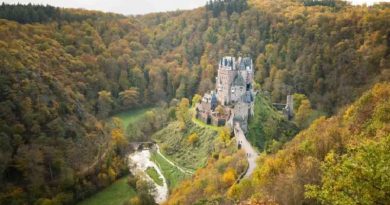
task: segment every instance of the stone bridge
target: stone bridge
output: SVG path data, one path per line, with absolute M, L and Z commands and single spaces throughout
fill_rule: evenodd
M 147 141 L 145 142 L 132 142 L 128 144 L 134 149 L 132 150 L 143 150 L 152 149 L 156 144 L 156 142 L 152 141 Z

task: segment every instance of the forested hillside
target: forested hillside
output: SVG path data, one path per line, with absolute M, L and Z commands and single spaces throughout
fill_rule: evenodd
M 226 179 L 229 174 L 225 162 L 235 161 L 236 155 L 222 157 L 217 160 L 211 158 L 207 167 L 199 170 L 193 179 L 184 183 L 174 191 L 167 204 L 208 204 L 212 203 L 221 204 L 386 204 L 390 199 L 388 168 L 390 157 L 389 153 L 390 127 L 390 83 L 376 85 L 345 110 L 334 117 L 327 118 L 323 117 L 317 120 L 307 129 L 300 133 L 277 152 L 269 154 L 263 153 L 258 160 L 258 166 L 254 173 L 251 177 L 231 186 L 226 184 Z M 233 172 L 232 178 L 237 179 L 237 172 Z
M 130 19 L 118 16 L 94 12 L 68 10 L 77 17 L 79 11 L 89 18 L 78 20 L 65 20 L 51 21 L 45 24 L 22 24 L 0 19 L 0 70 L 1 105 L 0 110 L 1 160 L 0 175 L 1 188 L 0 204 L 45 203 L 72 203 L 111 183 L 119 176 L 127 171 L 123 159 L 125 141 L 123 129 L 119 122 L 106 123 L 106 118 L 117 110 L 135 108 L 144 97 L 143 78 L 144 74 L 140 69 L 134 68 L 133 76 L 141 75 L 141 78 L 129 78 L 128 70 L 130 62 L 134 66 L 143 64 L 140 59 L 128 57 L 131 51 L 128 42 L 123 49 L 120 42 L 125 38 L 136 43 L 132 44 L 140 56 L 144 49 L 140 39 L 142 37 L 139 24 Z
M 339 107 L 349 103 L 376 81 L 389 79 L 389 25 L 390 9 L 388 4 L 384 4 L 373 7 L 355 7 L 340 3 L 334 6 L 306 6 L 300 1 L 249 1 L 248 9 L 242 12 L 242 6 L 233 7 L 221 1 L 215 1 L 214 6 L 208 6 L 206 10 L 202 9 L 182 13 L 152 14 L 137 18 L 147 25 L 153 33 L 152 39 L 159 53 L 169 56 L 168 61 L 177 63 L 186 72 L 191 71 L 189 75 L 183 75 L 184 80 L 173 86 L 177 96 L 181 96 L 185 87 L 202 93 L 212 88 L 216 70 L 215 66 L 222 55 L 248 55 L 256 59 L 256 80 L 263 89 L 271 92 L 272 100 L 278 102 L 284 100 L 287 93 L 302 93 L 308 96 L 314 107 L 329 113 L 335 112 Z M 197 78 L 200 86 L 193 86 L 193 81 Z M 238 12 L 227 12 L 232 10 Z
M 371 7 L 354 7 L 337 1 L 333 4 L 316 5 L 306 1 L 259 0 L 241 1 L 214 1 L 199 9 L 146 15 L 133 17 L 91 11 L 55 8 L 47 6 L 1 4 L 0 9 L 0 158 L 0 204 L 61 203 L 70 204 L 107 185 L 124 172 L 123 156 L 126 138 L 120 122 L 108 122 L 107 118 L 116 112 L 154 104 L 162 105 L 176 98 L 191 97 L 196 93 L 203 93 L 213 88 L 217 63 L 220 57 L 227 55 L 245 55 L 256 59 L 256 81 L 262 89 L 270 91 L 272 101 L 282 102 L 287 93 L 302 93 L 308 96 L 313 107 L 328 114 L 335 113 L 377 82 L 390 80 L 390 5 L 382 4 Z M 328 200 L 320 194 L 320 190 L 327 187 L 314 187 L 311 196 L 323 200 Z
M 227 195 L 234 201 L 244 201 L 249 199 L 254 203 L 264 202 L 282 204 L 386 204 L 390 199 L 389 179 L 388 170 L 389 166 L 390 114 L 390 83 L 376 85 L 345 110 L 334 117 L 317 119 L 310 127 L 299 134 L 281 150 L 274 154 L 261 156 L 258 161 L 259 165 L 252 178 L 230 188 Z
M 268 98 L 263 94 L 260 93 L 256 98 L 254 108 L 256 110 L 254 116 L 249 119 L 248 132 L 247 137 L 252 144 L 257 147 L 262 151 L 273 152 L 281 148 L 283 144 L 293 138 L 298 131 L 298 127 L 293 123 L 285 118 L 283 114 L 278 112 L 272 105 L 269 98 Z

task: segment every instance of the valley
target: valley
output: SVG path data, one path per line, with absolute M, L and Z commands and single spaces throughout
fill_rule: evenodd
M 121 204 L 126 201 L 130 198 L 135 196 L 136 191 L 127 184 L 128 177 L 127 175 L 118 179 L 111 185 L 105 188 L 99 192 L 77 204 L 80 205 L 88 205 L 101 204 L 114 205 Z M 113 118 L 115 117 L 120 119 L 123 124 L 123 129 L 125 129 L 129 124 L 137 121 L 144 116 L 146 112 L 153 108 L 141 108 L 141 109 L 126 111 L 117 114 L 112 117 Z
M 121 205 L 235 205 L 278 204 L 283 205 L 362 204 L 366 205 L 387 204 L 390 200 L 389 177 L 390 151 L 390 4 L 385 2 L 371 5 L 354 5 L 342 0 L 209 0 L 200 8 L 129 16 L 85 9 L 59 8 L 47 5 L 1 3 L 0 11 L 0 205 L 90 205 L 94 204 Z M 133 4 L 128 2 L 117 6 L 133 8 Z
M 178 186 L 181 181 L 190 177 L 194 174 L 194 171 L 188 168 L 181 167 L 169 159 L 161 153 L 159 145 L 155 144 L 150 147 L 146 145 L 138 150 L 138 146 L 133 147 L 137 149 L 128 153 L 128 168 L 132 176 L 133 175 L 142 178 L 153 184 L 153 193 L 151 193 L 157 203 L 163 203 L 167 198 L 170 190 Z M 135 196 L 136 190 L 127 185 L 129 176 L 127 175 L 116 180 L 113 184 L 79 203 L 79 205 L 100 204 L 118 204 L 126 202 L 130 198 Z M 126 111 L 118 113 L 112 116 L 111 119 L 116 118 L 120 119 L 122 126 L 126 133 L 127 128 L 130 124 L 137 123 L 145 118 L 144 117 L 154 108 L 141 108 L 141 109 Z M 176 156 L 171 156 L 177 160 Z M 136 145 L 138 142 L 134 142 Z M 198 154 L 195 151 L 194 154 Z

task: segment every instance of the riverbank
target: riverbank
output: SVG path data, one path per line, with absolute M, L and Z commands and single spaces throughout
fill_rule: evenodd
M 107 187 L 76 204 L 79 205 L 122 205 L 126 201 L 133 197 L 137 195 L 136 191 L 127 184 L 127 176 L 118 179 Z M 132 110 L 125 111 L 114 115 L 109 118 L 111 119 L 115 117 L 120 118 L 123 123 L 123 129 L 126 130 L 126 127 L 131 123 L 137 122 L 139 120 L 149 111 L 153 109 L 153 107 L 149 107 L 147 108 L 143 108 Z
M 167 182 L 159 167 L 151 160 L 151 155 L 150 150 L 144 150 L 140 151 L 137 151 L 129 155 L 128 160 L 129 158 L 129 168 L 132 173 L 137 176 L 142 178 L 147 181 L 155 185 L 155 192 L 151 193 L 154 198 L 156 202 L 160 204 L 164 202 L 168 197 L 169 192 Z M 152 177 L 147 174 L 146 173 L 147 169 L 150 169 L 148 168 L 152 168 L 157 171 L 158 177 L 162 179 L 162 185 L 161 185 L 155 181 Z

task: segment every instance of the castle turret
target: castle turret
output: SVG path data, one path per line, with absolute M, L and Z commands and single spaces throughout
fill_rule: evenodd
M 288 119 L 291 119 L 294 115 L 294 110 L 293 95 L 287 95 L 287 99 L 286 104 L 285 111 Z
M 236 69 L 236 65 L 235 61 L 236 63 L 235 57 L 227 56 L 225 57 L 224 57 L 220 60 L 219 69 L 231 70 L 235 70 Z
M 210 102 L 211 106 L 211 110 L 213 110 L 213 112 L 216 108 L 218 104 L 216 95 L 214 91 L 211 91 L 211 98 Z

